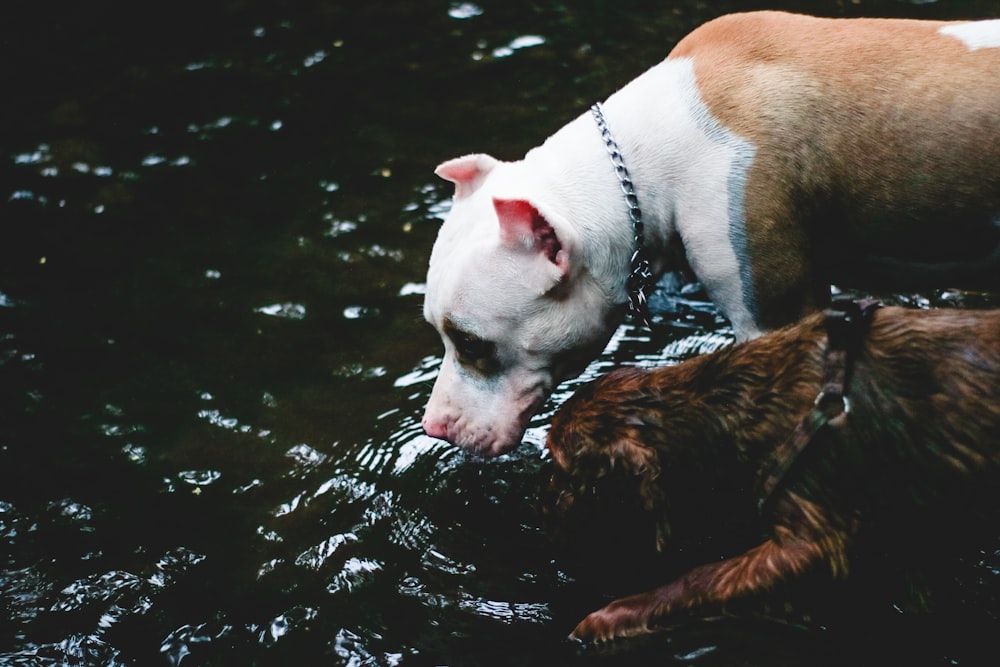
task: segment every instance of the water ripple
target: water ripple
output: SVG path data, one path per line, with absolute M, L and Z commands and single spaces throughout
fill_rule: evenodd
M 181 481 L 191 486 L 200 487 L 207 486 L 219 480 L 223 474 L 219 471 L 215 470 L 189 470 L 177 472 L 177 478 Z
M 448 15 L 452 18 L 460 20 L 466 20 L 481 15 L 484 10 L 479 6 L 470 2 L 460 2 L 451 4 L 448 10 Z
M 295 320 L 300 320 L 305 318 L 306 314 L 306 307 L 302 304 L 290 302 L 272 304 L 256 308 L 255 312 L 274 317 Z
M 465 563 L 452 558 L 445 554 L 433 548 L 426 551 L 421 562 L 423 569 L 427 570 L 436 571 L 451 575 L 467 575 L 476 572 L 476 566 L 471 563 Z
M 69 585 L 59 592 L 60 598 L 50 607 L 50 611 L 70 612 L 77 611 L 97 602 L 108 602 L 115 599 L 115 606 L 123 608 L 123 604 L 134 611 L 140 612 L 148 609 L 149 603 L 143 594 L 151 589 L 144 578 L 126 571 L 111 571 L 100 575 L 92 575 Z
M 431 355 L 423 358 L 417 367 L 413 371 L 398 378 L 394 381 L 394 387 L 403 388 L 422 383 L 430 382 L 436 378 L 441 364 L 441 358 L 435 355 Z
M 311 469 L 316 467 L 323 463 L 327 458 L 325 454 L 306 444 L 300 443 L 289 449 L 286 453 L 286 457 L 291 458 L 300 469 Z
M 383 569 L 383 565 L 377 561 L 355 557 L 351 557 L 344 564 L 343 568 L 335 575 L 326 588 L 327 592 L 333 594 L 344 592 L 349 593 L 371 582 Z
M 534 623 L 538 624 L 550 622 L 552 618 L 551 612 L 547 603 L 537 603 L 511 602 L 485 599 L 467 595 L 458 601 L 458 608 L 507 624 L 522 622 Z
M 23 623 L 37 618 L 44 609 L 43 600 L 51 594 L 53 585 L 38 570 L 37 564 L 21 569 L 0 571 L 0 599 L 2 599 L 8 620 Z
M 298 605 L 275 617 L 259 632 L 258 640 L 262 645 L 271 646 L 294 630 L 307 627 L 308 623 L 317 617 L 318 611 L 314 608 L 302 605 Z
M 306 567 L 313 570 L 321 570 L 328 560 L 346 545 L 359 543 L 359 537 L 353 533 L 347 533 L 333 536 L 300 554 L 295 561 L 295 565 Z
M 541 45 L 547 41 L 544 37 L 537 35 L 524 35 L 514 39 L 506 45 L 493 49 L 492 54 L 494 58 L 504 58 L 513 55 L 516 51 Z
M 355 667 L 396 667 L 403 663 L 403 655 L 398 653 L 384 653 L 379 656 L 368 651 L 359 635 L 343 627 L 337 634 L 335 641 L 334 650 L 337 656 L 343 660 L 343 664 Z
M 202 623 L 197 625 L 186 624 L 174 630 L 161 642 L 159 651 L 168 661 L 170 665 L 179 665 L 188 656 L 192 653 L 191 646 L 220 639 L 228 635 L 233 627 L 227 624 L 217 625 L 213 627 L 207 623 Z
M 133 663 L 120 659 L 120 652 L 95 635 L 74 634 L 58 642 L 36 645 L 24 650 L 3 656 L 5 666 L 18 667 L 66 667 L 80 665 L 100 665 L 104 667 L 127 667 Z

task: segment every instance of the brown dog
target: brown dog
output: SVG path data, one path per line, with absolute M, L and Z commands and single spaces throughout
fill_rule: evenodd
M 758 339 L 676 365 L 654 370 L 620 369 L 585 386 L 564 404 L 553 419 L 547 442 L 554 461 L 552 514 L 564 518 L 585 498 L 614 487 L 615 503 L 630 495 L 637 510 L 652 513 L 658 526 L 656 544 L 661 549 L 678 521 L 698 522 L 703 507 L 730 507 L 733 515 L 759 518 L 763 541 L 744 553 L 695 568 L 665 586 L 617 600 L 584 618 L 572 633 L 575 638 L 596 642 L 656 631 L 679 612 L 698 612 L 763 593 L 818 567 L 837 577 L 845 576 L 862 527 L 905 525 L 947 500 L 974 505 L 1000 469 L 1000 311 L 920 310 L 889 307 L 872 312 L 820 313 Z M 719 519 L 705 510 L 704 522 Z

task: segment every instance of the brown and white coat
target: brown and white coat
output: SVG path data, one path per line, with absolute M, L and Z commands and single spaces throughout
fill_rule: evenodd
M 728 15 L 707 23 L 680 41 L 668 57 L 603 102 L 604 115 L 621 149 L 642 208 L 646 241 L 654 271 L 663 272 L 680 255 L 743 340 L 789 323 L 827 303 L 831 283 L 870 290 L 1000 286 L 1000 20 L 954 23 L 879 19 L 826 19 L 776 12 Z M 440 164 L 436 173 L 456 184 L 455 199 L 430 256 L 424 314 L 445 342 L 444 360 L 424 416 L 425 431 L 492 456 L 518 445 L 527 423 L 559 382 L 574 375 L 602 349 L 622 318 L 634 239 L 619 183 L 591 114 L 584 112 L 518 161 L 504 162 L 479 153 Z

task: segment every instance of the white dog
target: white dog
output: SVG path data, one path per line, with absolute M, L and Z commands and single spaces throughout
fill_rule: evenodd
M 518 445 L 528 421 L 559 382 L 579 372 L 601 350 L 620 321 L 630 296 L 639 312 L 650 283 L 681 256 L 743 340 L 826 305 L 830 283 L 867 288 L 997 287 L 1000 277 L 1000 20 L 975 22 L 816 18 L 778 12 L 755 12 L 718 18 L 685 37 L 666 59 L 513 163 L 471 154 L 442 163 L 436 173 L 456 185 L 453 205 L 432 251 L 424 316 L 443 336 L 445 356 L 422 422 L 427 433 L 494 456 Z

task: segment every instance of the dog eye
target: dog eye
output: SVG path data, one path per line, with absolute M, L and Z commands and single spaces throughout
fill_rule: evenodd
M 446 323 L 445 331 L 455 347 L 460 362 L 475 369 L 484 374 L 492 374 L 497 370 L 498 366 L 495 343 L 483 339 L 473 334 Z
M 483 340 L 471 334 L 454 335 L 452 339 L 460 356 L 470 361 L 476 361 L 495 356 L 495 345 L 491 342 Z

